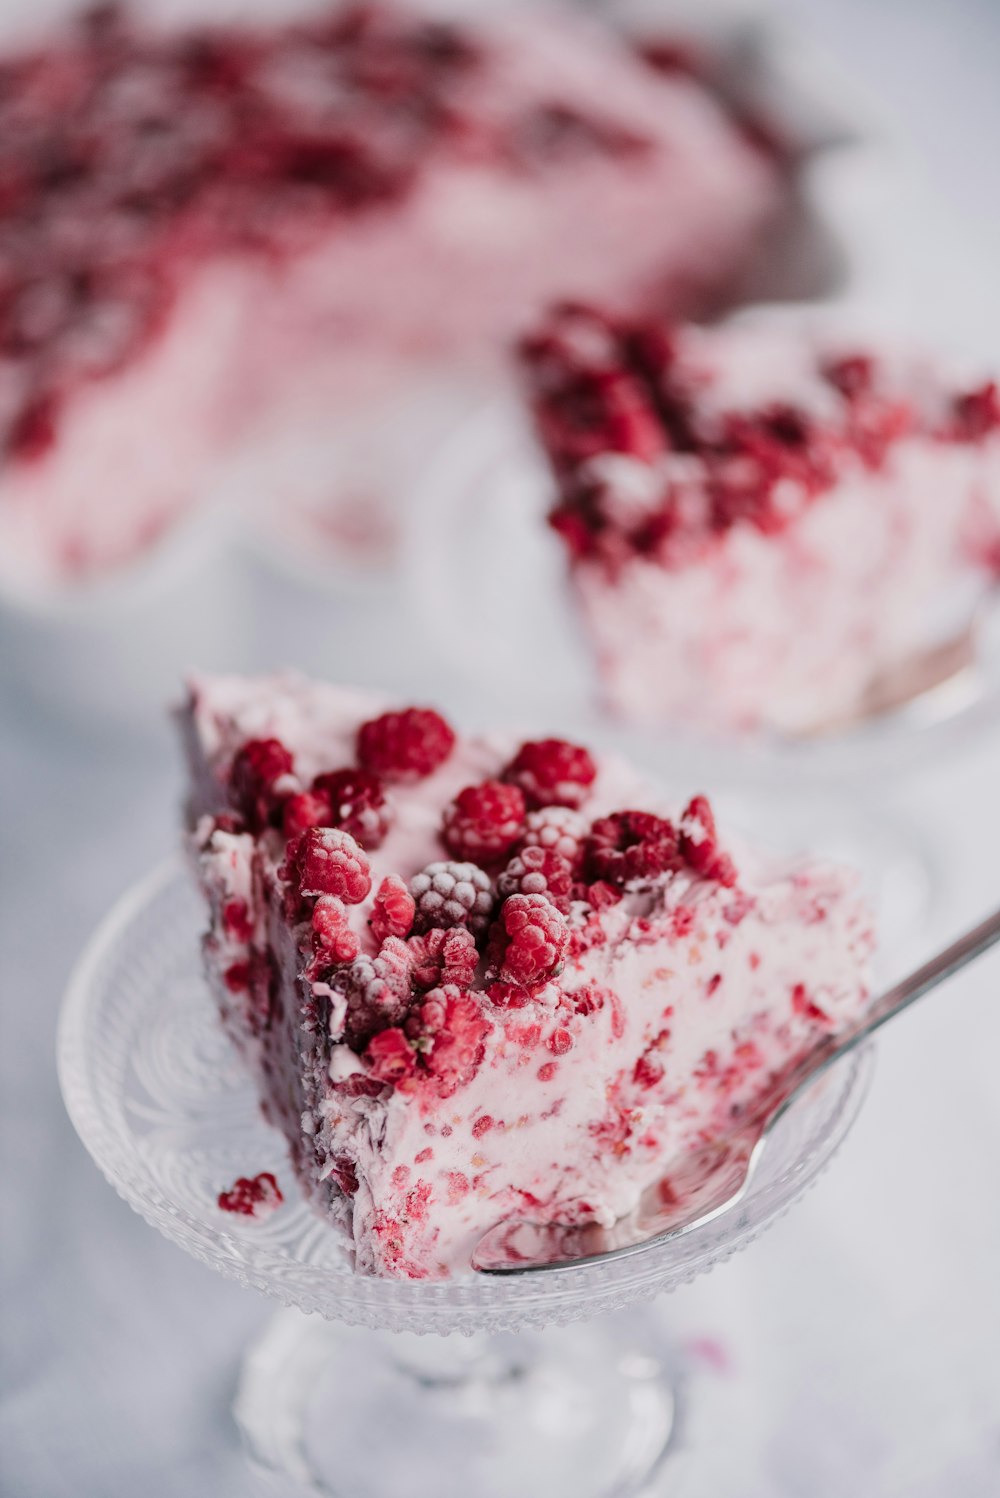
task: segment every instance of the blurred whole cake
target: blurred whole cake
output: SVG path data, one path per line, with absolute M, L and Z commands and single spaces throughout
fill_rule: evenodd
M 701 794 L 671 814 L 626 764 L 556 738 L 521 742 L 509 735 L 461 736 L 434 710 L 392 707 L 364 693 L 288 676 L 275 678 L 199 677 L 181 714 L 190 765 L 189 846 L 210 915 L 203 956 L 223 1022 L 254 1076 L 266 1117 L 287 1137 L 292 1165 L 314 1209 L 344 1231 L 363 1272 L 423 1279 L 463 1272 L 480 1235 L 505 1220 L 610 1225 L 635 1207 L 644 1189 L 675 1175 L 692 1153 L 718 1142 L 784 1071 L 822 1038 L 862 1012 L 869 994 L 873 920 L 850 872 L 818 861 L 778 859 L 733 845 Z
M 648 64 L 619 37 L 576 15 L 525 11 L 448 21 L 417 7 L 366 5 L 329 9 L 279 23 L 162 30 L 119 9 L 103 6 L 32 47 L 0 58 L 0 577 L 27 589 L 88 579 L 129 562 L 208 495 L 267 509 L 274 529 L 378 559 L 394 541 L 390 495 L 426 434 L 450 412 L 468 371 L 500 368 L 502 350 L 554 294 L 601 297 L 627 308 L 654 302 L 673 314 L 694 315 L 725 297 L 752 257 L 783 196 L 778 164 L 692 75 Z
M 564 544 L 573 591 L 606 703 L 622 719 L 650 723 L 670 721 L 713 731 L 814 732 L 879 708 L 896 672 L 918 658 L 949 659 L 978 599 L 1000 576 L 1000 394 L 994 382 L 962 383 L 925 357 L 886 347 L 873 349 L 764 313 L 707 329 L 622 317 L 593 305 L 564 304 L 553 311 L 521 347 L 528 397 L 558 488 L 549 519 Z

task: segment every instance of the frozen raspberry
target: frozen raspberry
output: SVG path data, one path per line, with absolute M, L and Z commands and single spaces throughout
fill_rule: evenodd
M 509 852 L 523 831 L 525 818 L 525 803 L 523 794 L 518 787 L 495 781 L 486 781 L 481 784 L 464 788 L 445 812 L 442 835 L 447 850 L 457 859 L 480 863 L 496 862 Z
M 455 744 L 455 733 L 446 721 L 432 709 L 409 708 L 403 711 L 387 713 L 360 726 L 357 739 L 357 758 L 362 767 L 389 780 L 407 781 L 426 777 L 440 767 L 449 757 Z
M 524 743 L 503 773 L 504 780 L 519 787 L 523 791 L 527 805 L 533 809 L 558 804 L 578 809 L 591 790 L 597 773 L 593 759 L 586 749 L 557 739 Z
M 460 926 L 447 929 L 434 929 L 410 938 L 407 944 L 413 965 L 412 980 L 415 989 L 424 990 L 443 985 L 453 985 L 467 989 L 473 982 L 479 958 L 474 937 L 466 928 Z
M 497 883 L 498 894 L 505 899 L 515 894 L 543 895 L 563 914 L 568 913 L 573 885 L 573 875 L 571 865 L 557 853 L 533 846 L 525 848 L 513 858 L 499 877 Z
M 268 824 L 280 805 L 283 791 L 287 793 L 297 788 L 294 782 L 294 762 L 291 754 L 279 740 L 271 738 L 247 741 L 235 755 L 229 773 L 229 788 L 232 801 L 254 831 L 259 831 Z
M 404 938 L 412 931 L 415 912 L 415 903 L 403 880 L 398 875 L 390 874 L 383 879 L 376 894 L 370 918 L 370 926 L 377 941 L 382 942 L 389 936 Z
M 282 811 L 282 828 L 285 838 L 290 841 L 299 836 L 310 827 L 330 825 L 331 820 L 330 805 L 328 799 L 311 791 L 292 794 L 284 801 Z
M 410 976 L 412 959 L 405 943 L 390 936 L 382 944 L 376 957 L 359 956 L 348 968 L 333 972 L 328 979 L 331 987 L 344 996 L 346 1003 L 344 1036 L 348 1044 L 358 1051 L 362 1050 L 373 1035 L 382 1030 L 401 1023 L 406 1014 L 412 999 Z
M 323 965 L 351 962 L 360 954 L 360 940 L 350 925 L 347 909 L 342 900 L 332 895 L 324 895 L 317 900 L 313 910 L 311 923 L 314 954 L 318 963 Z
M 651 879 L 664 872 L 675 871 L 682 866 L 675 828 L 671 822 L 647 812 L 626 810 L 594 821 L 584 845 L 584 863 L 588 882 L 600 881 L 621 887 L 634 880 Z
M 679 846 L 685 860 L 691 869 L 702 878 L 714 880 L 725 886 L 734 886 L 737 877 L 735 867 L 730 857 L 719 848 L 714 815 L 708 799 L 701 794 L 693 798 L 684 811 L 679 826 Z
M 1000 392 L 996 383 L 991 382 L 980 388 L 957 397 L 953 407 L 953 431 L 957 439 L 967 441 L 977 441 L 1000 429 Z
M 390 827 L 392 818 L 391 809 L 386 801 L 379 777 L 367 771 L 348 768 L 320 775 L 313 781 L 312 793 L 325 798 L 330 808 L 329 818 L 330 824 L 344 829 L 366 849 L 374 849 L 381 845 Z
M 562 965 L 568 941 L 568 930 L 564 918 L 543 895 L 519 895 L 509 897 L 501 907 L 498 920 L 493 929 L 488 957 L 490 974 L 501 982 L 529 988 L 545 982 L 557 972 Z
M 489 1026 L 474 998 L 456 987 L 445 985 L 429 991 L 422 1004 L 411 1013 L 404 1027 L 439 1095 L 447 1097 L 472 1078 L 480 1063 Z
M 327 894 L 334 895 L 350 904 L 358 904 L 366 898 L 371 888 L 370 866 L 363 850 L 349 833 L 339 828 L 309 828 L 296 844 L 291 846 L 279 873 L 289 880 L 294 891 L 301 899 Z
M 550 806 L 529 813 L 526 819 L 525 830 L 519 846 L 522 852 L 532 846 L 558 854 L 575 870 L 579 860 L 582 845 L 588 829 L 588 824 L 580 814 L 569 807 Z
M 253 1178 L 239 1177 L 230 1189 L 219 1194 L 217 1204 L 221 1210 L 254 1218 L 261 1218 L 276 1210 L 284 1199 L 273 1172 L 262 1172 Z
M 488 927 L 493 906 L 493 892 L 489 876 L 474 863 L 437 861 L 430 864 L 410 881 L 410 891 L 416 906 L 415 930 L 419 933 L 435 928 L 466 927 L 478 938 Z
M 414 1076 L 417 1068 L 417 1053 L 401 1028 L 391 1026 L 374 1035 L 367 1046 L 365 1057 L 371 1067 L 371 1075 L 381 1082 L 394 1086 L 405 1080 Z
M 569 468 L 607 451 L 630 454 L 647 463 L 664 453 L 669 443 L 649 393 L 625 361 L 619 326 L 600 310 L 569 302 L 553 310 L 542 330 L 522 343 L 520 353 L 534 397 L 535 417 L 545 446 L 557 469 Z

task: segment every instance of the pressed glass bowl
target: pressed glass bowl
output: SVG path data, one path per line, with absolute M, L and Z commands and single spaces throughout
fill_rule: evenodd
M 172 860 L 121 901 L 95 935 L 69 988 L 59 1031 L 59 1070 L 67 1108 L 85 1145 L 117 1192 L 154 1227 L 211 1267 L 292 1307 L 389 1337 L 351 1334 L 284 1312 L 246 1361 L 235 1412 L 255 1457 L 319 1492 L 370 1494 L 399 1491 L 393 1443 L 373 1453 L 368 1421 L 388 1402 L 399 1422 L 416 1421 L 406 1486 L 414 1495 L 476 1492 L 478 1498 L 525 1491 L 526 1469 L 552 1474 L 546 1491 L 579 1495 L 636 1492 L 665 1461 L 675 1432 L 676 1389 L 649 1327 L 610 1317 L 595 1326 L 538 1338 L 532 1330 L 602 1316 L 684 1284 L 747 1245 L 799 1198 L 829 1161 L 858 1113 L 870 1074 L 872 1054 L 865 1050 L 830 1076 L 787 1121 L 744 1203 L 686 1238 L 619 1259 L 510 1278 L 469 1275 L 430 1284 L 357 1275 L 338 1233 L 312 1213 L 298 1193 L 281 1136 L 262 1120 L 253 1084 L 219 1027 L 199 960 L 200 902 L 180 862 Z M 269 1170 L 279 1179 L 285 1203 L 261 1223 L 234 1217 L 217 1208 L 217 1194 L 237 1177 Z M 458 1333 L 473 1342 L 417 1341 L 406 1333 Z M 449 1446 L 464 1450 L 460 1473 L 448 1459 Z

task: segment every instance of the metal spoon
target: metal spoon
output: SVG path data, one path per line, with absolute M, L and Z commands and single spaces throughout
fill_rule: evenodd
M 523 1221 L 505 1222 L 489 1230 L 477 1244 L 472 1257 L 472 1268 L 486 1274 L 517 1274 L 627 1256 L 696 1230 L 736 1205 L 745 1196 L 778 1122 L 813 1084 L 817 1078 L 902 1011 L 1000 941 L 1000 909 L 872 1002 L 858 1022 L 823 1042 L 776 1080 L 764 1098 L 736 1125 L 730 1135 L 680 1162 L 679 1166 L 646 1191 L 637 1210 L 611 1227 L 543 1225 Z

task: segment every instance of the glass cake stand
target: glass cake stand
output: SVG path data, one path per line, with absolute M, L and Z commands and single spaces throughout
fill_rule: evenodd
M 955 598 L 947 634 L 961 632 L 976 610 L 976 665 L 953 675 L 906 705 L 855 725 L 809 736 L 746 735 L 731 739 L 699 733 L 678 724 L 632 726 L 602 710 L 599 685 L 567 585 L 563 546 L 544 521 L 553 495 L 553 479 L 520 410 L 511 400 L 486 404 L 457 431 L 415 483 L 408 515 L 407 579 L 414 615 L 421 620 L 436 657 L 460 680 L 470 702 L 487 686 L 486 711 L 496 699 L 538 731 L 577 732 L 583 742 L 611 744 L 660 773 L 693 774 L 708 787 L 720 780 L 758 785 L 809 786 L 893 775 L 947 753 L 1000 721 L 1000 603 L 972 595 Z
M 360 1498 L 406 1493 L 409 1498 L 508 1498 L 544 1492 L 548 1498 L 619 1498 L 646 1490 L 654 1477 L 670 1491 L 671 1458 L 679 1443 L 679 1390 L 674 1371 L 649 1317 L 634 1313 L 639 1303 L 683 1284 L 745 1247 L 801 1197 L 832 1157 L 859 1111 L 871 1073 L 872 1053 L 866 1049 L 835 1071 L 792 1113 L 740 1206 L 674 1242 L 585 1265 L 502 1277 L 466 1276 L 443 1283 L 385 1280 L 355 1274 L 341 1236 L 308 1209 L 293 1180 L 282 1137 L 262 1120 L 251 1080 L 221 1031 L 200 965 L 201 904 L 179 859 L 159 869 L 119 903 L 93 938 L 70 985 L 60 1022 L 58 1057 L 62 1089 L 74 1127 L 110 1183 L 146 1221 L 209 1266 L 284 1303 L 262 1338 L 246 1355 L 234 1412 L 253 1459 L 317 1492 Z M 237 1177 L 269 1170 L 278 1177 L 285 1203 L 259 1223 L 219 1210 L 216 1196 Z

